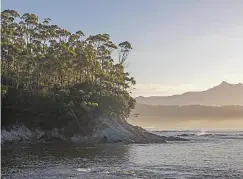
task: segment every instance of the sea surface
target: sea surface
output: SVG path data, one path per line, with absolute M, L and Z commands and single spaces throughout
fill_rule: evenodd
M 9 178 L 32 179 L 38 178 L 43 179 L 51 178 L 52 179 L 70 178 L 79 179 L 83 178 L 92 179 L 112 178 L 117 179 L 124 178 L 128 179 L 143 178 L 150 178 L 154 179 L 158 178 L 183 179 L 213 179 L 218 178 L 227 179 L 243 179 L 243 131 L 155 131 L 156 134 L 168 136 L 180 136 L 191 140 L 187 142 L 170 142 L 166 144 L 147 144 L 143 145 L 139 144 L 123 145 L 112 144 L 92 146 L 84 146 L 65 144 L 17 145 L 6 148 L 2 148 L 2 178 Z

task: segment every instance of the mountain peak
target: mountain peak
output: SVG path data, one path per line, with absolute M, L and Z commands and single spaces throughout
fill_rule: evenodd
M 217 90 L 221 90 L 227 88 L 235 86 L 234 85 L 229 83 L 225 81 L 224 81 L 218 85 L 211 88 L 205 91 Z
M 219 85 L 230 85 L 228 82 L 224 81 Z
M 234 87 L 238 87 L 236 86 L 241 87 L 243 86 L 243 84 L 242 83 L 234 84 L 229 83 L 225 81 L 222 82 L 222 83 L 217 86 L 215 86 L 216 88 L 219 87 L 223 86 L 227 87 L 231 87 L 229 86 Z

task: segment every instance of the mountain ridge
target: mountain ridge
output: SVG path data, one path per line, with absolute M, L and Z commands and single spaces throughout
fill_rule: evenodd
M 140 96 L 136 98 L 135 98 L 138 104 L 157 105 L 196 105 L 217 106 L 238 105 L 243 105 L 243 84 L 241 83 L 235 84 L 231 84 L 225 81 L 224 81 L 218 85 L 203 91 L 191 91 L 180 94 L 169 96 L 154 96 L 146 97 Z

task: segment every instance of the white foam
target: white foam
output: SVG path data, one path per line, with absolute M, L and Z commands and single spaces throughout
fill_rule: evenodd
M 91 169 L 89 168 L 77 168 L 77 171 L 82 172 L 91 172 Z
M 202 136 L 208 134 L 203 130 L 199 132 L 198 131 L 196 135 L 198 136 Z
M 200 136 L 213 136 L 215 134 L 212 134 L 208 133 L 203 130 L 202 130 L 195 135 Z

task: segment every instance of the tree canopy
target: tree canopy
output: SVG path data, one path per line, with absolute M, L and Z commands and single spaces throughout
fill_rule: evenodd
M 111 116 L 115 115 L 125 119 L 129 116 L 131 108 L 134 108 L 135 100 L 130 96 L 131 88 L 136 82 L 125 70 L 124 64 L 132 47 L 128 40 L 117 45 L 112 42 L 109 34 L 86 35 L 80 30 L 74 33 L 72 33 L 65 29 L 51 23 L 51 18 L 46 18 L 41 23 L 37 15 L 28 13 L 21 15 L 14 10 L 5 10 L 1 12 L 1 52 L 2 98 L 9 99 L 11 90 L 15 93 L 24 93 L 25 98 L 14 105 L 11 101 L 12 109 L 19 105 L 26 104 L 26 101 L 32 101 L 38 97 L 48 98 L 53 105 L 61 103 L 62 105 L 72 109 L 79 107 L 90 110 L 94 109 L 105 115 Z M 118 55 L 117 59 L 114 59 L 112 54 L 116 51 Z M 43 105 L 40 99 L 38 105 Z M 52 108 L 60 109 L 58 105 Z

